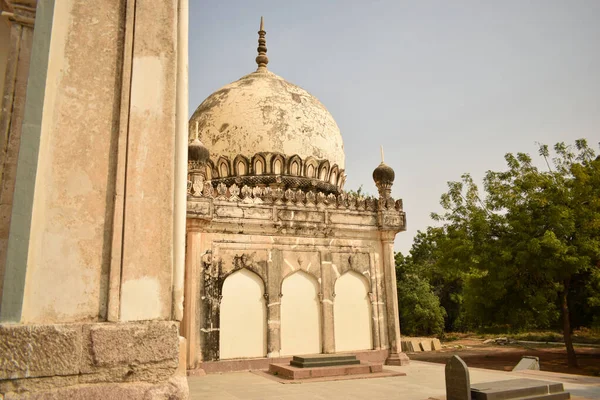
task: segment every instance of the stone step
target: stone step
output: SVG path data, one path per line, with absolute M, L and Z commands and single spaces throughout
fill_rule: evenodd
M 292 360 L 289 364 L 295 367 L 302 368 L 327 367 L 334 366 L 355 365 L 360 364 L 360 361 L 356 359 L 352 360 L 351 359 L 347 360 L 331 360 L 309 361 L 302 362 L 300 361 Z
M 347 354 L 343 355 L 333 354 L 314 354 L 316 355 L 293 356 L 293 361 L 302 362 L 314 362 L 327 361 L 350 360 L 356 360 L 356 356 Z
M 362 363 L 357 365 L 350 365 L 326 367 L 299 368 L 292 365 L 280 364 L 269 364 L 269 373 L 276 375 L 282 378 L 294 380 L 331 377 L 350 375 L 360 375 L 376 373 L 381 373 L 383 369 L 381 364 Z
M 514 379 L 510 380 L 500 381 L 482 383 L 471 385 L 471 394 L 473 400 L 504 400 L 528 398 L 548 398 L 538 396 L 546 396 L 554 394 L 560 394 L 564 393 L 564 389 L 562 383 L 543 381 L 531 379 Z

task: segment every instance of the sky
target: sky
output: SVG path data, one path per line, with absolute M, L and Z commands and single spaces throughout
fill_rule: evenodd
M 254 71 L 260 17 L 264 15 L 270 70 L 306 90 L 320 100 L 334 117 L 342 133 L 346 158 L 346 190 L 360 188 L 373 195 L 378 194 L 371 174 L 380 162 L 380 146 L 384 146 L 385 162 L 397 173 L 391 196 L 402 199 L 407 216 L 407 231 L 396 235 L 396 251 L 409 252 L 415 233 L 434 224 L 429 213 L 441 211 L 439 198 L 447 189 L 447 182 L 459 180 L 463 173 L 471 173 L 479 184 L 487 170 L 505 170 L 504 154 L 524 152 L 537 156 L 537 143 L 554 144 L 584 138 L 597 150 L 600 137 L 600 0 L 502 0 L 337 1 L 317 0 L 289 1 L 244 0 L 190 1 L 189 64 L 190 116 L 199 104 L 215 90 Z

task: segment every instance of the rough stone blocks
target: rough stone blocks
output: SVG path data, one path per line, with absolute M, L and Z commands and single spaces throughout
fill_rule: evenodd
M 37 377 L 45 376 L 78 374 L 81 357 L 82 341 L 82 325 L 0 325 L 0 380 Z
M 182 372 L 178 373 L 180 344 L 177 323 L 168 321 L 146 321 L 131 323 L 112 323 L 45 325 L 0 325 L 0 394 L 5 394 L 5 399 L 18 398 L 17 393 L 29 393 L 27 399 L 47 398 L 103 398 L 96 395 L 101 390 L 96 383 L 106 383 L 114 386 L 115 393 L 129 393 L 110 398 L 138 398 L 139 391 L 157 390 L 162 391 L 173 378 L 186 375 Z M 152 386 L 136 388 L 142 381 Z

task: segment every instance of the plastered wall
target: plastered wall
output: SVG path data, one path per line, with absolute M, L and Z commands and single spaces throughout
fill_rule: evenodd
M 267 353 L 266 307 L 264 295 L 264 283 L 258 275 L 246 269 L 241 269 L 227 277 L 223 283 L 220 319 L 220 359 L 265 357 Z
M 337 279 L 335 285 L 334 318 L 335 343 L 336 351 L 370 350 L 373 344 L 372 337 L 372 325 L 374 321 L 371 316 L 371 305 L 370 303 L 368 282 L 364 277 L 353 271 L 349 271 Z

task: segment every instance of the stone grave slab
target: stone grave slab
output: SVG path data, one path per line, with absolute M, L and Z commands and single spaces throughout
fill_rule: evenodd
M 471 389 L 469 372 L 467 366 L 461 358 L 455 355 L 447 362 L 445 369 L 445 374 L 446 392 L 447 400 L 471 400 Z
M 441 343 L 439 339 L 435 338 L 431 340 L 431 346 L 432 350 L 437 351 L 442 349 Z
M 534 356 L 523 356 L 519 363 L 514 367 L 512 371 L 529 370 L 540 370 L 539 358 Z
M 421 340 L 419 344 L 422 351 L 427 352 L 431 351 L 432 349 L 431 344 L 431 340 Z
M 471 386 L 471 394 L 473 400 L 498 400 L 515 399 L 535 396 L 538 399 L 550 399 L 557 400 L 570 398 L 570 394 L 564 391 L 563 383 L 550 382 L 532 379 L 513 379 L 509 380 L 489 382 L 475 384 Z

